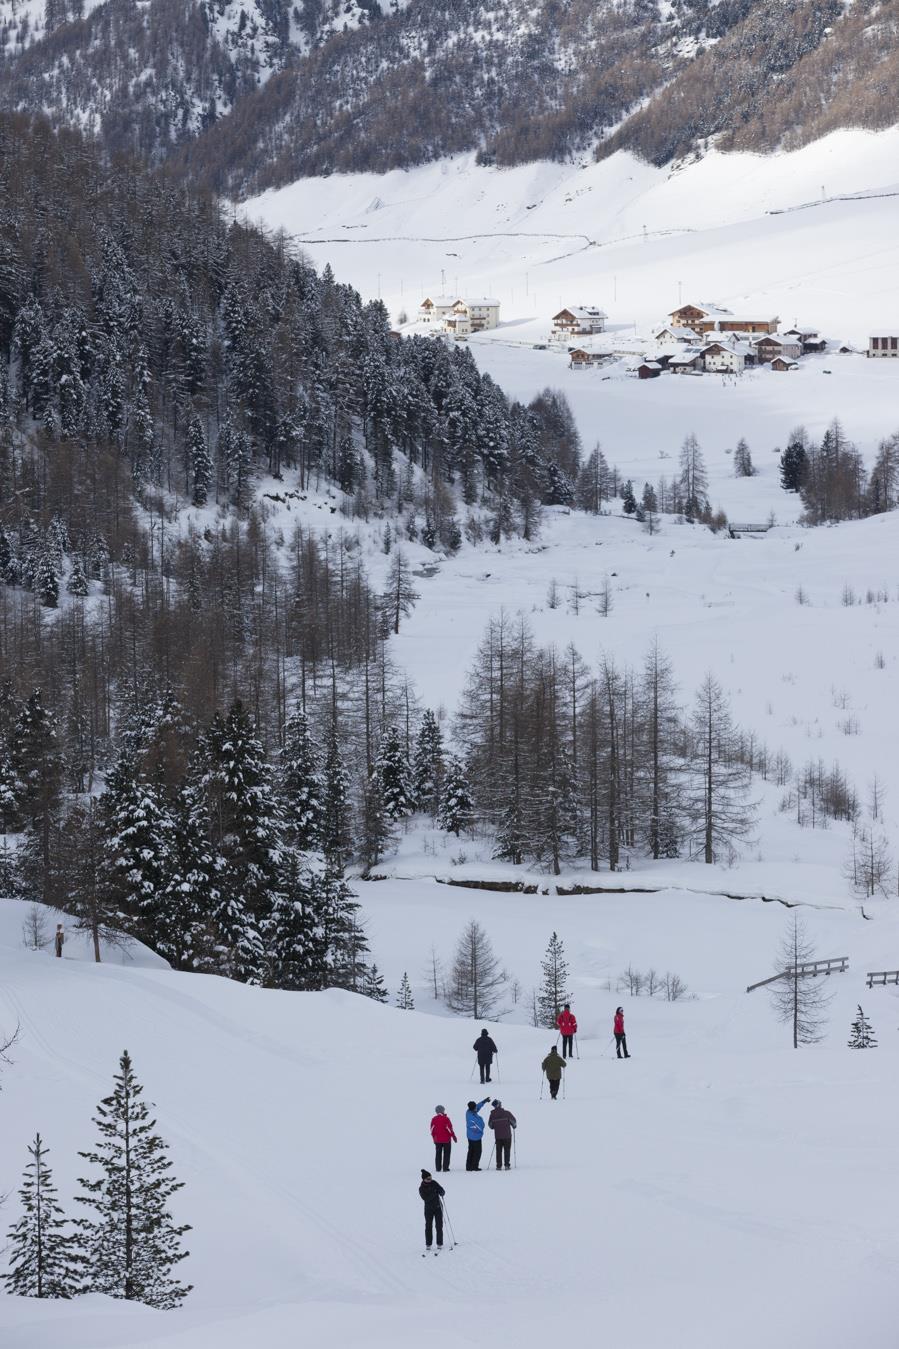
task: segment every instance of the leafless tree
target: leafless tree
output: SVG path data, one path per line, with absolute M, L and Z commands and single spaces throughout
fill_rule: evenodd
M 476 920 L 470 920 L 459 938 L 446 997 L 447 1004 L 452 1011 L 478 1020 L 488 1016 L 495 1010 L 506 976 L 486 934 Z
M 791 1026 L 793 1047 L 819 1042 L 821 1038 L 826 1009 L 832 996 L 824 986 L 823 977 L 803 974 L 800 967 L 815 960 L 815 951 L 804 924 L 795 913 L 791 917 L 777 956 L 777 971 L 781 977 L 768 988 L 778 1020 Z
M 665 992 L 666 1000 L 670 1002 L 674 1002 L 679 1000 L 686 995 L 688 990 L 686 984 L 676 973 L 670 972 L 666 972 L 663 983 Z
M 45 907 L 34 902 L 29 908 L 22 926 L 24 944 L 29 950 L 38 951 L 44 949 L 48 944 Z
M 687 805 L 691 834 L 695 848 L 707 864 L 734 856 L 736 842 L 746 837 L 751 830 L 754 808 L 747 800 L 749 774 L 737 755 L 736 736 L 727 700 L 722 688 L 712 675 L 708 673 L 697 695 L 692 720 L 694 751 Z

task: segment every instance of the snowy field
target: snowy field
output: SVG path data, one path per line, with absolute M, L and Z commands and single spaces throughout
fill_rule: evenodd
M 794 1053 L 762 990 L 746 995 L 745 985 L 768 974 L 789 913 L 782 906 L 677 893 L 553 899 L 452 890 L 427 882 L 384 882 L 359 886 L 377 957 L 393 990 L 408 968 L 420 1011 L 407 1014 L 344 994 L 304 995 L 253 990 L 216 978 L 173 974 L 142 961 L 104 966 L 24 951 L 19 931 L 26 905 L 0 904 L 0 1022 L 20 1021 L 23 1035 L 4 1078 L 1 1189 L 14 1189 L 35 1128 L 46 1136 L 62 1200 L 69 1205 L 80 1166 L 75 1152 L 93 1142 L 91 1115 L 127 1045 L 185 1185 L 175 1215 L 193 1225 L 183 1274 L 197 1286 L 180 1312 L 163 1313 L 92 1297 L 69 1303 L 0 1298 L 0 1341 L 11 1349 L 245 1349 L 246 1345 L 418 1349 L 425 1340 L 512 1342 L 526 1349 L 603 1340 L 625 1349 L 790 1346 L 894 1348 L 899 1239 L 885 1187 L 895 1149 L 897 1053 L 896 991 L 865 992 L 863 975 L 899 947 L 897 916 L 882 904 L 869 922 L 842 910 L 802 910 L 820 955 L 849 955 L 850 973 L 834 976 L 828 1035 L 822 1044 Z M 431 1015 L 423 974 L 431 944 L 448 961 L 461 925 L 476 915 L 527 998 L 552 926 L 566 942 L 581 1056 L 570 1068 L 565 1100 L 539 1100 L 539 1064 L 553 1036 L 526 1026 L 521 1003 L 491 1029 L 500 1047 L 498 1094 L 519 1118 L 516 1171 L 466 1175 L 458 1147 L 445 1182 L 458 1249 L 423 1262 L 418 1170 L 433 1163 L 427 1125 L 436 1103 L 444 1103 L 459 1133 L 468 1096 L 475 1023 Z M 621 995 L 614 980 L 627 963 L 677 971 L 696 995 L 675 1003 Z M 863 1054 L 844 1048 L 850 1018 L 859 999 L 873 1020 L 881 1047 Z M 617 1003 L 625 1005 L 632 1060 L 619 1064 L 609 1051 L 610 1019 Z
M 477 168 L 470 156 L 385 175 L 338 175 L 302 181 L 252 200 L 239 210 L 292 236 L 317 266 L 329 264 L 367 298 L 383 297 L 395 322 L 404 310 L 413 321 L 421 298 L 443 291 L 494 296 L 502 302 L 500 329 L 468 339 L 475 358 L 512 395 L 529 398 L 549 384 L 570 397 L 586 447 L 600 440 L 608 458 L 636 481 L 660 476 L 659 451 L 674 454 L 686 434 L 694 430 L 707 452 L 721 454 L 743 434 L 762 464 L 799 422 L 816 435 L 837 415 L 867 454 L 899 425 L 899 363 L 834 354 L 804 361 L 799 371 L 780 375 L 764 369 L 736 381 L 713 375 L 638 381 L 621 367 L 570 371 L 565 354 L 533 348 L 548 341 L 551 316 L 566 304 L 598 304 L 609 314 L 608 331 L 598 346 L 653 334 L 680 302 L 713 300 L 733 310 L 779 316 L 783 330 L 797 322 L 816 328 L 836 346 L 846 342 L 864 349 L 871 333 L 899 330 L 899 128 L 883 132 L 839 131 L 793 154 L 770 157 L 710 154 L 696 163 L 658 170 L 622 152 L 602 164 L 538 164 L 503 170 Z M 742 484 L 713 483 L 713 502 L 733 515 L 750 503 Z M 782 497 L 770 505 L 782 520 L 786 509 Z

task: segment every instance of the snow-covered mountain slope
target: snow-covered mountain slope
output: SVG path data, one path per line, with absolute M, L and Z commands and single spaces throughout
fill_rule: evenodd
M 766 976 L 789 913 L 780 906 L 668 893 L 558 899 L 449 890 L 432 884 L 385 882 L 359 887 L 377 950 L 392 988 L 408 968 L 419 1009 L 434 1010 L 421 974 L 432 942 L 447 959 L 461 926 L 476 914 L 527 998 L 552 926 L 566 942 L 581 1057 L 569 1066 L 565 1100 L 540 1099 L 540 1064 L 553 1035 L 527 1026 L 523 1002 L 491 1030 L 501 1047 L 496 1092 L 518 1117 L 516 1170 L 466 1175 L 459 1146 L 444 1185 L 458 1248 L 423 1262 L 419 1168 L 433 1165 L 427 1122 L 439 1101 L 460 1133 L 466 1100 L 482 1092 L 469 1080 L 476 1023 L 377 1007 L 351 994 L 268 993 L 221 980 L 135 966 L 97 966 L 22 951 L 18 940 L 21 905 L 0 905 L 0 1024 L 19 1019 L 22 1033 L 4 1077 L 0 1187 L 14 1190 L 35 1128 L 43 1133 L 67 1207 L 83 1165 L 75 1155 L 93 1142 L 92 1115 L 127 1044 L 185 1188 L 176 1197 L 176 1217 L 193 1224 L 183 1274 L 197 1286 L 181 1311 L 164 1313 L 93 1297 L 66 1303 L 0 1298 L 0 1336 L 14 1349 L 210 1349 L 243 1349 L 250 1342 L 283 1349 L 308 1341 L 327 1349 L 415 1349 L 435 1333 L 446 1344 L 477 1337 L 537 1349 L 551 1342 L 586 1343 L 598 1330 L 614 1344 L 750 1348 L 758 1344 L 892 1349 L 895 1270 L 899 1241 L 883 1191 L 893 1149 L 896 1090 L 896 992 L 864 990 L 864 970 L 880 967 L 899 934 L 887 905 L 871 923 L 845 911 L 803 910 L 820 954 L 850 956 L 850 973 L 836 976 L 825 1043 L 796 1053 L 761 989 L 747 996 L 746 983 Z M 618 993 L 616 977 L 628 963 L 678 972 L 697 996 L 673 1003 Z M 845 1048 L 849 1021 L 860 999 L 873 1022 L 881 1047 L 861 1054 Z M 618 1003 L 624 1003 L 632 1059 L 621 1064 L 610 1055 L 610 1022 Z M 14 1193 L 3 1210 L 9 1222 L 17 1211 Z
M 422 297 L 443 291 L 495 296 L 501 303 L 501 327 L 468 339 L 475 357 L 511 394 L 529 397 L 547 385 L 562 388 L 572 401 L 585 446 L 601 440 L 608 457 L 641 482 L 661 452 L 672 453 L 690 430 L 717 454 L 745 435 L 762 466 L 798 422 L 817 432 L 836 415 L 867 451 L 895 429 L 899 364 L 871 362 L 835 351 L 845 341 L 864 349 L 870 334 L 899 325 L 899 170 L 899 131 L 841 131 L 795 153 L 770 157 L 711 154 L 674 172 L 656 169 L 622 152 L 605 162 L 577 167 L 546 163 L 498 171 L 462 158 L 404 173 L 306 179 L 247 203 L 247 215 L 288 232 L 318 266 L 328 262 L 367 296 L 382 296 L 393 314 L 414 320 Z M 797 321 L 815 327 L 828 339 L 828 351 L 787 376 L 760 369 L 736 381 L 718 376 L 638 382 L 626 373 L 679 302 L 715 300 L 731 309 L 778 316 L 784 329 Z M 606 333 L 584 343 L 590 348 L 634 353 L 622 366 L 571 371 L 564 351 L 532 349 L 548 342 L 552 317 L 563 305 L 597 303 L 609 314 Z M 791 510 L 787 499 L 774 493 L 769 502 L 780 520 Z M 715 500 L 739 512 L 739 497 L 725 491 Z

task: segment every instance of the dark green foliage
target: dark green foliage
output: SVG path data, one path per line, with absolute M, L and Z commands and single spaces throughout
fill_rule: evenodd
M 851 1032 L 848 1047 L 860 1049 L 864 1049 L 877 1046 L 877 1041 L 874 1035 L 870 1021 L 864 1012 L 860 1005 L 857 1006 L 857 1014 L 851 1025 Z
M 76 1244 L 58 1200 L 51 1169 L 46 1160 L 48 1153 L 38 1132 L 28 1149 L 32 1160 L 27 1164 L 19 1198 L 23 1214 L 9 1230 L 9 1273 L 3 1276 L 9 1293 L 15 1296 L 45 1298 L 67 1298 L 80 1291 L 82 1271 Z
M 553 932 L 542 963 L 543 980 L 537 999 L 537 1004 L 542 1023 L 548 1027 L 555 1027 L 559 1012 L 569 999 L 567 986 L 568 966 L 564 953 L 564 947 L 556 932 Z

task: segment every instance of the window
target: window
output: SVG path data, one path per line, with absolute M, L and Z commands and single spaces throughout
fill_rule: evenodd
M 891 346 L 891 350 L 895 352 L 899 349 L 899 338 L 893 336 L 890 340 Z

